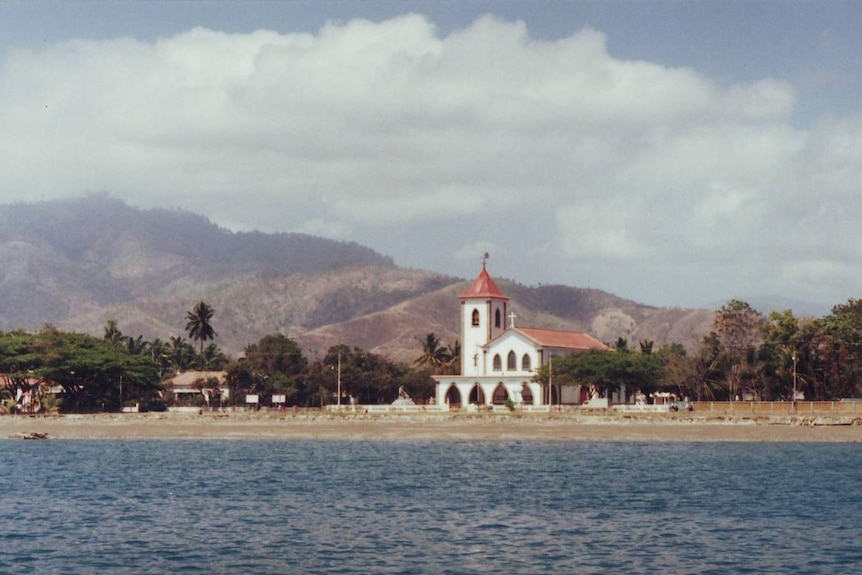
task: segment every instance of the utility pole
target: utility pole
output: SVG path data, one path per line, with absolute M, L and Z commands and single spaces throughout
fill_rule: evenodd
M 797 362 L 798 358 L 795 348 L 792 355 L 793 365 L 793 395 L 792 400 L 793 412 L 796 413 L 797 409 Z
M 339 351 L 338 355 L 337 372 L 337 409 L 340 413 L 341 401 L 341 354 Z

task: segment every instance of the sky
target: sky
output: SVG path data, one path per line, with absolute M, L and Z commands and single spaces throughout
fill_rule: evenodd
M 486 251 L 490 273 L 528 285 L 557 284 L 595 288 L 656 306 L 716 306 L 730 299 L 784 298 L 829 307 L 862 295 L 862 65 L 862 1 L 483 1 L 49 2 L 0 2 L 0 204 L 108 195 L 140 207 L 191 210 L 232 231 L 299 232 L 366 245 L 394 258 L 398 265 L 473 279 Z

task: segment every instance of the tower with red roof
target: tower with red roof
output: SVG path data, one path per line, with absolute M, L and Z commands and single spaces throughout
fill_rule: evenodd
M 505 330 L 507 309 L 509 298 L 498 288 L 489 274 L 483 261 L 482 270 L 466 291 L 459 296 L 461 304 L 461 334 L 462 348 L 461 374 L 467 376 L 478 376 L 482 374 L 483 349 L 486 344 L 501 335 Z

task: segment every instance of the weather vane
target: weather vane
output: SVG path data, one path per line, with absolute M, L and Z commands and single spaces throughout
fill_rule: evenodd
M 488 252 L 485 252 L 482 258 L 482 261 L 483 269 L 485 269 L 486 263 L 489 258 L 490 257 Z

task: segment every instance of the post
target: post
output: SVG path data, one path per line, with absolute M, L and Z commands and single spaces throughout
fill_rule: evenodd
M 553 371 L 552 364 L 553 356 L 552 353 L 549 357 L 549 368 L 548 391 L 548 397 L 549 413 L 552 409 L 553 403 L 552 398 L 553 400 L 552 393 L 552 375 Z
M 795 348 L 792 355 L 793 365 L 793 392 L 792 403 L 793 413 L 796 413 L 797 409 L 797 354 Z
M 338 355 L 337 372 L 337 409 L 340 413 L 341 399 L 341 354 L 339 351 Z

